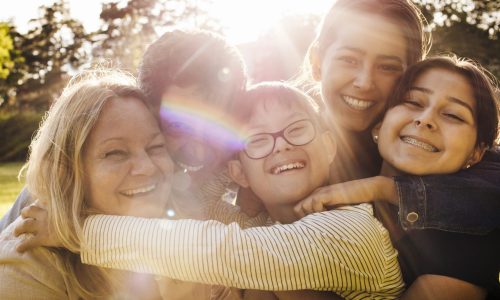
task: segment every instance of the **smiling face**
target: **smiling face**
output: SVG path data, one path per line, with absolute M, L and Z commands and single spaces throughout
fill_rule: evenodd
M 350 13 L 346 16 L 341 28 L 336 28 L 332 34 L 336 35 L 333 41 L 326 49 L 321 58 L 318 52 L 313 60 L 313 70 L 316 69 L 316 79 L 321 81 L 322 97 L 333 119 L 340 127 L 350 131 L 360 132 L 369 128 L 382 111 L 396 81 L 400 77 L 406 66 L 407 62 L 406 54 L 407 44 L 404 36 L 398 25 L 387 21 L 382 17 L 371 15 Z
M 241 168 L 243 180 L 235 180 L 240 184 L 251 189 L 263 202 L 271 215 L 278 210 L 291 207 L 314 190 L 328 182 L 329 167 L 334 155 L 334 146 L 328 134 L 321 131 L 316 124 L 315 137 L 310 143 L 300 146 L 293 146 L 280 136 L 275 137 L 275 143 L 273 151 L 266 157 L 258 159 L 251 159 L 242 151 L 239 156 L 239 161 L 231 161 L 230 166 L 231 173 L 231 164 L 236 165 Z M 295 103 L 285 104 L 272 99 L 258 104 L 246 126 L 245 132 L 248 137 L 263 133 L 275 133 L 281 131 L 290 126 L 298 126 L 300 120 L 311 120 L 311 116 Z
M 199 117 L 213 111 L 222 118 L 224 118 L 225 111 L 214 109 L 214 105 L 208 103 L 206 96 L 194 87 L 183 88 L 175 86 L 171 86 L 166 92 L 162 98 L 167 109 L 160 111 L 162 126 L 167 142 L 167 147 L 178 170 L 189 174 L 195 185 L 200 185 L 213 176 L 215 172 L 219 171 L 232 153 L 228 147 L 231 141 L 231 134 L 221 127 L 201 117 Z
M 166 149 L 165 140 L 152 114 L 142 102 L 134 98 L 110 99 L 105 105 L 96 124 L 86 141 L 83 154 L 83 162 L 85 174 L 85 188 L 86 198 L 91 208 L 107 214 L 147 217 L 164 217 L 167 201 L 170 195 L 173 164 Z
M 392 108 L 387 112 L 380 128 L 374 130 L 379 137 L 378 142 L 380 154 L 384 159 L 383 172 L 387 175 L 403 173 L 419 175 L 454 173 L 469 164 L 474 163 L 480 158 L 480 149 L 476 149 L 477 127 L 475 118 L 476 102 L 471 86 L 466 78 L 459 74 L 443 69 L 434 68 L 426 71 L 417 77 L 406 94 L 404 102 Z

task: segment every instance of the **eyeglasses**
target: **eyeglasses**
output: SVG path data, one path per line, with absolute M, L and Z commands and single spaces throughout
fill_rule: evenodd
M 311 120 L 307 119 L 302 119 L 292 123 L 282 130 L 274 133 L 260 133 L 251 136 L 245 140 L 244 151 L 249 158 L 254 159 L 261 159 L 266 157 L 273 152 L 276 144 L 276 139 L 281 136 L 288 144 L 295 146 L 302 146 L 311 142 L 315 137 L 316 132 L 315 127 Z

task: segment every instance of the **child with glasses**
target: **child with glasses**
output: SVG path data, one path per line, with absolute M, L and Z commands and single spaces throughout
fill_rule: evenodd
M 83 262 L 108 267 L 154 273 L 177 279 L 250 289 L 235 296 L 246 298 L 261 298 L 263 293 L 255 290 L 285 291 L 290 290 L 308 290 L 331 291 L 347 299 L 363 298 L 386 299 L 397 298 L 404 289 L 395 249 L 392 247 L 387 230 L 375 218 L 370 204 L 344 207 L 298 220 L 293 211 L 294 206 L 313 191 L 329 183 L 329 167 L 335 155 L 336 145 L 331 135 L 321 124 L 315 102 L 298 90 L 282 83 L 269 83 L 253 86 L 235 110 L 235 115 L 243 122 L 242 131 L 245 137 L 242 150 L 228 165 L 231 178 L 241 186 L 250 188 L 263 202 L 269 214 L 269 226 L 243 229 L 234 223 L 227 225 L 214 221 L 181 220 L 177 221 L 101 216 L 89 218 L 86 222 L 84 232 L 87 244 L 80 249 Z M 322 293 L 311 291 L 300 291 L 294 296 L 320 297 Z M 285 296 L 280 292 L 276 292 L 277 297 Z

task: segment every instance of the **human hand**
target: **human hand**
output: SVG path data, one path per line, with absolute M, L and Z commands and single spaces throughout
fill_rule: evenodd
M 378 200 L 383 200 L 397 203 L 397 194 L 394 182 L 392 178 L 380 176 L 350 181 L 336 184 L 320 188 L 316 190 L 309 196 L 297 204 L 294 208 L 295 214 L 301 218 L 309 214 L 325 211 L 334 207 L 344 205 L 350 205 L 371 202 Z
M 20 224 L 17 225 L 14 230 L 14 234 L 16 237 L 22 234 L 29 233 L 31 234 L 16 247 L 16 250 L 21 253 L 40 246 L 59 247 L 63 245 L 58 240 L 52 229 L 49 225 L 48 218 L 48 213 L 45 206 L 37 200 L 35 203 L 22 209 L 21 214 L 23 219 Z

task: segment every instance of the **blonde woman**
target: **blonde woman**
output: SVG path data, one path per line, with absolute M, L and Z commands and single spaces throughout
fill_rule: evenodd
M 0 234 L 0 294 L 3 299 L 66 299 L 159 298 L 156 283 L 142 275 L 107 270 L 82 264 L 78 255 L 69 252 L 79 248 L 82 232 L 82 220 L 91 213 L 101 213 L 148 217 L 163 217 L 171 188 L 173 165 L 165 146 L 165 142 L 157 121 L 131 77 L 117 72 L 101 71 L 87 73 L 73 79 L 57 101 L 53 104 L 30 146 L 30 156 L 25 168 L 27 188 L 34 198 L 46 203 L 50 222 L 53 226 L 56 235 L 67 249 L 38 248 L 21 255 L 14 250 L 24 237 L 14 237 L 13 230 L 20 218 Z

